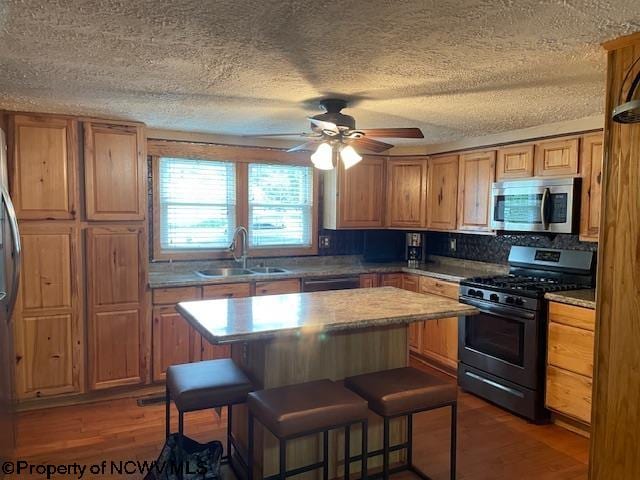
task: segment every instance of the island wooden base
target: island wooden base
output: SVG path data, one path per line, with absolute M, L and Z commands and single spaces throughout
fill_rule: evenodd
M 254 381 L 257 388 L 270 388 L 327 378 L 336 381 L 352 375 L 408 366 L 407 325 L 380 328 L 362 329 L 329 334 L 306 333 L 296 337 L 232 344 L 232 357 Z M 278 473 L 278 444 L 276 439 L 256 421 L 254 436 L 255 450 L 255 478 L 259 479 Z M 319 461 L 322 457 L 322 435 L 315 436 L 289 441 L 287 451 L 287 468 L 291 469 Z M 331 431 L 330 440 L 330 478 L 342 477 L 344 435 L 342 430 Z M 247 413 L 245 405 L 233 406 L 233 431 L 246 453 L 247 439 Z M 382 419 L 371 413 L 369 419 L 368 449 L 373 450 L 382 448 Z M 391 446 L 406 440 L 406 422 L 403 418 L 391 421 Z M 351 454 L 357 456 L 360 452 L 360 428 L 353 427 L 351 435 Z M 404 461 L 405 452 L 401 451 L 392 455 L 391 464 Z M 321 470 L 296 476 L 307 479 L 321 478 Z M 369 460 L 369 468 L 381 466 L 381 456 Z M 351 473 L 360 472 L 360 462 L 351 463 Z

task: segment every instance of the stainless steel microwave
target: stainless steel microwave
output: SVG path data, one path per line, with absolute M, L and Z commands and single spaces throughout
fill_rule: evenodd
M 567 177 L 561 178 L 522 180 L 512 180 L 493 183 L 491 200 L 492 198 L 491 225 L 494 230 L 560 233 L 573 233 L 577 227 L 579 200 L 579 190 L 580 178 Z

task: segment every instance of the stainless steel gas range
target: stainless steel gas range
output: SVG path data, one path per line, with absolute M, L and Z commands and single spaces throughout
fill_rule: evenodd
M 547 311 L 544 296 L 546 292 L 591 288 L 593 284 L 595 265 L 593 252 L 512 246 L 509 257 L 510 275 L 494 277 L 481 277 L 460 281 L 460 302 L 475 306 L 480 311 L 479 315 L 459 318 L 459 352 L 458 383 L 462 388 L 535 422 L 543 422 L 548 419 L 548 412 L 544 407 L 544 398 L 547 321 Z

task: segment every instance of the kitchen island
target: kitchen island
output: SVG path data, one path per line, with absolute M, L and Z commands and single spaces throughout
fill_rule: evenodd
M 440 296 L 420 294 L 391 287 L 382 287 L 244 298 L 187 302 L 178 303 L 177 309 L 192 326 L 208 341 L 214 344 L 231 343 L 232 358 L 251 378 L 257 389 L 274 387 L 326 378 L 337 381 L 352 375 L 406 366 L 408 362 L 407 327 L 409 323 L 478 313 L 475 308 Z M 257 479 L 276 473 L 278 460 L 277 440 L 256 424 L 255 437 Z M 319 435 L 288 442 L 288 467 L 292 468 L 317 461 L 321 454 L 322 442 Z M 342 460 L 342 430 L 331 433 L 330 471 L 332 478 L 340 475 Z M 242 405 L 233 407 L 233 430 L 240 443 L 246 447 L 247 427 L 246 408 Z M 370 420 L 369 449 L 381 448 L 381 421 L 372 415 Z M 392 444 L 401 442 L 405 435 L 405 421 L 398 418 L 392 425 Z M 353 456 L 359 454 L 359 444 L 355 441 L 351 444 Z M 396 452 L 394 461 L 402 461 L 403 452 Z M 369 462 L 372 468 L 380 464 L 378 457 Z M 359 433 L 354 429 L 355 439 Z M 312 471 L 307 476 L 316 476 Z

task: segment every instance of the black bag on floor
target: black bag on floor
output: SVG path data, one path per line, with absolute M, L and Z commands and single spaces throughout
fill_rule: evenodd
M 183 448 L 182 455 L 178 456 L 178 434 L 171 434 L 167 440 L 159 457 L 143 480 L 176 480 L 180 478 L 179 472 L 181 466 L 183 470 L 182 480 L 221 480 L 220 467 L 223 450 L 222 443 L 216 440 L 203 445 L 185 436 L 183 438 Z

